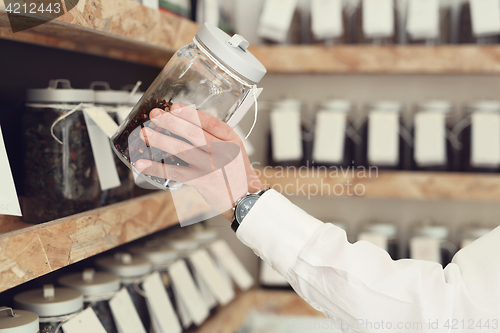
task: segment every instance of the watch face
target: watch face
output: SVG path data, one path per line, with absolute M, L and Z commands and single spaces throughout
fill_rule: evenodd
M 241 223 L 246 216 L 250 210 L 255 204 L 259 198 L 259 196 L 249 196 L 245 198 L 239 203 L 235 213 L 237 221 Z

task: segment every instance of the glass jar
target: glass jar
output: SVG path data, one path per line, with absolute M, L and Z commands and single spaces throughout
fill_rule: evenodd
M 133 194 L 134 184 L 133 176 L 130 169 L 123 163 L 119 159 L 115 154 L 114 159 L 120 182 L 120 186 L 100 192 L 100 206 L 104 206 L 126 200 L 131 199 Z M 90 86 L 95 92 L 95 105 L 104 108 L 113 119 L 117 122 L 119 122 L 118 111 L 119 111 L 118 107 L 127 100 L 130 94 L 129 92 L 121 90 L 111 90 L 108 82 L 92 82 Z M 105 88 L 102 90 L 95 90 L 99 86 Z
M 457 122 L 457 117 L 453 109 L 453 105 L 449 101 L 432 100 L 425 102 L 419 103 L 414 107 L 413 122 L 411 129 L 412 135 L 414 139 L 412 169 L 416 170 L 431 171 L 458 171 L 460 167 L 460 153 L 461 145 L 455 137 L 451 134 L 453 128 Z
M 44 285 L 43 288 L 30 290 L 14 295 L 14 303 L 18 308 L 36 313 L 39 317 L 40 327 L 40 333 L 55 333 L 59 331 L 62 324 L 78 313 L 83 309 L 83 296 L 81 292 L 77 290 L 69 288 L 54 288 L 53 285 Z
M 472 243 L 476 240 L 484 236 L 489 233 L 493 230 L 493 228 L 484 226 L 477 225 L 473 225 L 465 228 L 461 231 L 461 237 L 460 244 L 461 248 L 463 248 Z
M 465 115 L 463 119 L 454 126 L 453 130 L 453 134 L 461 144 L 461 171 L 468 172 L 498 172 L 500 168 L 499 142 L 500 130 L 497 125 L 500 121 L 500 102 L 483 100 L 470 103 L 464 106 Z
M 353 12 L 352 7 L 345 4 L 344 1 L 332 1 L 312 0 L 310 5 L 311 9 L 303 24 L 309 33 L 306 40 L 302 43 L 313 44 L 321 44 L 328 46 L 347 44 L 350 42 L 350 34 L 349 26 L 352 19 Z
M 354 153 L 356 144 L 361 144 L 361 138 L 356 132 L 352 126 L 352 122 L 355 117 L 352 103 L 346 100 L 337 100 L 333 99 L 322 103 L 316 115 L 313 146 L 311 160 L 315 166 L 338 167 L 343 168 L 352 167 L 354 162 Z
M 87 89 L 72 89 L 69 80 L 50 80 L 48 88 L 40 89 L 28 89 L 26 110 L 23 122 L 24 140 L 24 163 L 25 169 L 23 209 L 23 220 L 37 224 L 97 208 L 99 204 L 100 186 L 83 112 L 79 111 L 68 113 L 80 103 L 94 103 L 94 91 Z M 64 118 L 56 123 L 56 119 L 66 114 Z M 51 134 L 51 128 L 54 124 L 54 135 Z M 39 192 L 43 188 L 43 195 Z
M 134 167 L 137 160 L 145 159 L 167 164 L 187 166 L 188 164 L 179 158 L 153 147 L 149 147 L 139 136 L 141 129 L 147 127 L 167 135 L 173 135 L 164 129 L 155 126 L 149 119 L 149 114 L 153 108 L 160 108 L 168 112 L 173 103 L 180 103 L 191 106 L 225 122 L 229 121 L 243 101 L 245 97 L 254 98 L 256 93 L 256 85 L 266 73 L 265 67 L 247 50 L 249 43 L 242 37 L 238 35 L 231 37 L 218 28 L 206 23 L 200 29 L 191 43 L 181 48 L 171 59 L 124 122 L 113 137 L 113 148 L 122 161 L 137 172 Z M 138 172 L 140 177 L 160 189 L 177 189 L 182 185 L 169 179 L 153 176 L 145 175 Z M 174 135 L 177 139 L 184 139 Z
M 397 260 L 399 257 L 398 234 L 397 228 L 395 225 L 386 223 L 372 223 L 364 226 L 358 236 L 358 240 L 362 240 L 367 241 L 378 246 L 388 252 L 393 260 Z
M 39 316 L 35 313 L 30 311 L 20 310 L 15 310 L 9 307 L 4 306 L 0 308 L 0 333 L 39 333 Z
M 407 40 L 409 44 L 424 44 L 432 46 L 451 43 L 452 25 L 452 8 L 448 0 L 439 0 L 439 7 L 435 9 L 439 12 L 436 15 L 437 20 L 436 25 L 437 29 L 432 28 L 432 26 L 429 21 L 429 16 L 433 14 L 427 12 L 431 9 L 424 7 L 420 7 L 409 8 L 413 5 L 409 2 L 406 6 L 406 13 L 404 22 L 405 32 L 405 40 Z M 418 1 L 413 4 L 418 5 Z M 426 24 L 422 24 L 423 21 Z
M 139 287 L 144 278 L 151 272 L 152 266 L 148 260 L 126 253 L 120 252 L 110 256 L 102 257 L 96 260 L 96 265 L 102 269 L 118 276 L 120 279 L 122 286 L 126 288 L 129 294 L 141 320 L 146 330 L 149 331 L 151 326 L 150 318 L 145 299 L 142 292 Z
M 93 269 L 86 269 L 82 272 L 74 273 L 61 276 L 57 281 L 60 285 L 78 290 L 83 294 L 84 304 L 85 308 L 91 306 L 107 333 L 116 333 L 117 329 L 112 314 L 109 304 L 109 300 L 120 290 L 120 279 L 114 274 L 106 272 L 97 272 Z
M 397 41 L 397 32 L 399 27 L 398 20 L 399 14 L 397 5 L 395 0 L 359 0 L 357 7 L 354 12 L 352 24 L 353 30 L 352 34 L 354 43 L 359 44 L 367 44 L 380 45 L 395 44 Z M 365 8 L 369 4 L 369 9 Z
M 414 227 L 410 239 L 410 249 L 409 247 L 410 258 L 414 259 L 438 262 L 444 267 L 449 263 L 450 263 L 457 250 L 456 246 L 449 240 L 449 230 L 446 226 L 434 224 L 428 221 L 424 221 L 423 223 Z
M 464 44 L 494 44 L 498 43 L 499 35 L 498 37 L 499 32 L 494 32 L 483 34 L 476 34 L 473 30 L 473 21 L 471 13 L 471 3 L 467 0 L 462 3 L 460 7 L 458 28 L 459 32 L 459 43 Z
M 412 152 L 412 139 L 411 135 L 404 124 L 403 111 L 403 107 L 401 103 L 393 101 L 380 101 L 368 105 L 366 114 L 356 120 L 355 128 L 361 137 L 361 145 L 357 145 L 356 150 L 356 165 L 361 167 L 382 169 L 385 170 L 406 170 L 411 168 Z

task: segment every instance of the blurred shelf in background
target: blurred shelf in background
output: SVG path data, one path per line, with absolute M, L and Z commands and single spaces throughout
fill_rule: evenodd
M 353 176 L 352 171 L 344 176 L 341 172 L 335 173 L 302 168 L 287 172 L 286 167 L 282 168 L 257 169 L 258 174 L 266 187 L 272 187 L 284 194 L 293 195 L 310 195 L 340 196 L 345 197 L 349 196 L 348 191 L 356 197 L 355 190 L 359 195 L 363 190 L 363 198 L 385 198 L 427 200 L 457 200 L 480 201 L 500 201 L 500 175 L 496 174 L 452 173 L 428 172 L 396 171 L 379 171 L 378 174 L 372 169 L 371 178 L 366 170 L 366 176 L 356 177 L 357 172 L 356 168 Z
M 162 191 L 83 213 L 36 225 L 29 224 L 13 217 L 0 215 L 0 292 L 79 261 L 163 229 L 175 225 L 179 222 L 177 213 L 181 210 L 184 217 L 196 218 L 207 212 L 206 205 L 193 201 L 186 192 L 180 189 L 181 197 L 177 196 L 175 207 L 170 193 Z

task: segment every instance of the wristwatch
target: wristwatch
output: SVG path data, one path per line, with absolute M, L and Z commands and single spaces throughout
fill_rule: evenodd
M 237 200 L 234 208 L 234 214 L 233 221 L 231 225 L 232 231 L 236 232 L 238 228 L 246 216 L 257 201 L 268 189 L 252 194 L 248 193 L 247 195 Z

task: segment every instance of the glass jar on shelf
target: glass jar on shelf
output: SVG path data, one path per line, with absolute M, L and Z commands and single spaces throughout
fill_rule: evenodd
M 30 311 L 13 309 L 9 307 L 5 306 L 0 306 L 0 333 L 40 333 L 39 328 L 39 316 L 35 313 Z
M 451 261 L 458 248 L 449 239 L 450 232 L 448 227 L 430 222 L 426 220 L 414 227 L 411 234 L 409 252 L 412 259 L 431 261 L 439 263 L 444 267 Z
M 58 282 L 62 286 L 78 290 L 83 294 L 84 308 L 91 307 L 105 329 L 107 333 L 117 333 L 117 328 L 113 318 L 109 304 L 109 300 L 120 290 L 120 279 L 114 274 L 106 272 L 97 272 L 91 268 L 75 273 L 67 274 L 59 277 Z
M 479 224 L 473 224 L 462 229 L 461 233 L 460 246 L 462 248 L 466 247 L 472 243 L 476 240 L 486 235 L 491 232 L 493 228 L 485 226 L 483 226 Z
M 355 117 L 353 105 L 350 101 L 337 99 L 331 99 L 321 104 L 316 114 L 312 155 L 311 160 L 316 167 L 321 166 L 346 168 L 349 166 L 353 167 L 354 161 L 355 147 L 362 143 L 361 137 L 351 125 Z
M 303 19 L 307 18 L 307 7 L 305 7 L 297 0 L 288 1 L 278 0 L 266 0 L 264 3 L 257 32 L 258 36 L 262 38 L 264 43 L 269 44 L 300 44 L 304 39 L 305 28 L 307 28 L 307 21 Z
M 412 169 L 430 171 L 458 171 L 460 168 L 460 155 L 461 145 L 457 137 L 454 136 L 452 131 L 457 122 L 457 115 L 454 111 L 453 105 L 448 101 L 438 100 L 429 100 L 431 101 L 422 102 L 415 105 L 412 120 L 411 130 L 414 143 Z
M 310 15 L 306 16 L 307 27 L 307 32 L 310 32 L 305 42 L 309 44 L 321 44 L 328 46 L 346 44 L 350 43 L 350 22 L 354 13 L 353 6 L 350 6 L 343 1 L 310 0 Z
M 451 43 L 453 19 L 452 18 L 452 5 L 449 0 L 430 1 L 406 0 L 405 9 L 404 31 L 405 39 L 411 44 L 423 44 L 432 46 Z
M 497 11 L 499 10 L 497 2 L 491 1 L 487 1 L 465 0 L 460 5 L 458 29 L 459 31 L 459 43 L 464 44 L 497 44 L 499 40 L 500 30 L 500 22 L 497 17 L 488 14 L 491 11 Z M 473 6 L 475 10 L 471 10 Z
M 40 329 L 40 333 L 58 333 L 63 323 L 80 312 L 83 308 L 83 296 L 81 292 L 75 289 L 67 288 L 56 288 L 52 285 L 44 285 L 42 288 L 30 290 L 19 293 L 14 296 L 15 307 L 36 313 L 39 317 Z
M 158 108 L 168 113 L 173 103 L 183 104 L 215 117 L 234 126 L 241 117 L 253 103 L 258 94 L 256 85 L 266 73 L 264 66 L 247 50 L 249 43 L 242 37 L 238 35 L 231 37 L 218 28 L 206 23 L 199 30 L 191 43 L 178 50 L 146 92 L 144 96 L 121 125 L 112 139 L 114 151 L 124 163 L 150 184 L 160 189 L 178 189 L 182 184 L 162 177 L 146 175 L 135 169 L 135 162 L 143 159 L 165 164 L 184 166 L 189 165 L 180 158 L 154 147 L 148 146 L 140 137 L 141 130 L 145 127 L 183 141 L 188 141 L 156 125 L 149 118 L 151 110 Z
M 392 259 L 395 260 L 399 259 L 398 232 L 397 228 L 395 225 L 387 223 L 371 223 L 364 226 L 363 227 L 358 235 L 358 240 L 368 241 L 373 244 L 378 246 L 388 252 Z
M 23 120 L 24 144 L 24 161 L 25 171 L 22 206 L 23 219 L 29 222 L 40 223 L 71 215 L 96 208 L 99 204 L 100 187 L 86 123 L 81 109 L 76 110 L 80 103 L 94 103 L 94 92 L 89 89 L 72 89 L 69 80 L 50 80 L 48 88 L 28 90 L 25 116 Z M 40 189 L 44 190 L 41 196 Z
M 356 146 L 356 165 L 361 167 L 382 169 L 387 170 L 407 170 L 411 168 L 413 141 L 411 135 L 406 126 L 403 114 L 403 106 L 400 102 L 392 101 L 379 101 L 368 105 L 364 114 L 359 116 L 355 122 L 354 127 L 362 139 L 362 144 Z
M 119 252 L 111 256 L 105 256 L 97 259 L 96 264 L 98 267 L 119 277 L 122 286 L 126 288 L 130 296 L 140 318 L 146 330 L 149 331 L 151 324 L 150 318 L 143 292 L 140 288 L 140 285 L 146 276 L 150 274 L 152 269 L 151 263 L 147 260 L 143 258 L 131 255 L 130 253 Z
M 354 43 L 360 44 L 384 45 L 397 43 L 397 34 L 399 27 L 398 21 L 399 13 L 397 4 L 395 0 L 359 0 L 352 21 L 353 32 L 352 32 Z

